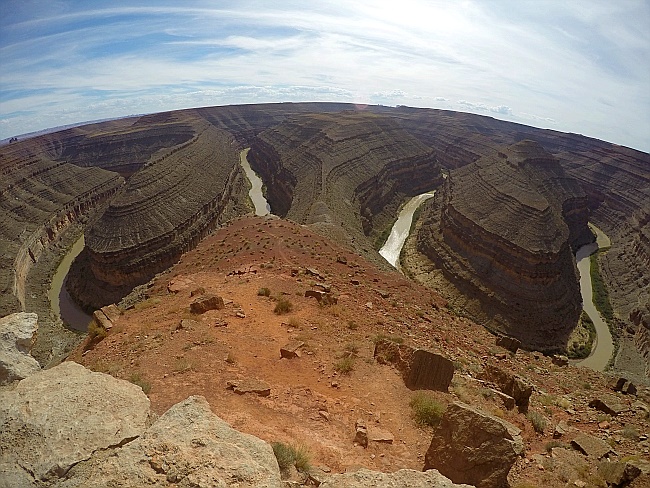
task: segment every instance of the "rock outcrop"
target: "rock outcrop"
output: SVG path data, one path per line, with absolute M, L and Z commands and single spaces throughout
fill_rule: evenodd
M 165 269 L 178 260 L 182 253 L 196 246 L 201 239 L 219 225 L 230 211 L 240 212 L 243 207 L 245 183 L 236 148 L 230 135 L 211 126 L 206 121 L 194 121 L 194 135 L 189 141 L 157 154 L 139 171 L 129 179 L 123 192 L 113 199 L 102 217 L 85 232 L 86 247 L 74 263 L 67 284 L 69 292 L 84 308 L 91 310 L 118 301 L 136 286 L 145 283 L 157 273 Z
M 0 318 L 0 385 L 23 379 L 41 370 L 40 365 L 30 354 L 35 341 L 38 328 L 37 322 L 38 318 L 37 314 L 21 312 L 13 314 Z
M 374 356 L 378 362 L 393 364 L 402 375 L 406 386 L 411 390 L 424 389 L 442 391 L 447 392 L 454 373 L 454 366 L 451 360 L 441 355 L 426 350 L 414 348 L 410 346 L 384 339 L 378 341 L 375 345 Z
M 115 447 L 133 440 L 144 431 L 149 418 L 149 400 L 138 386 L 100 373 L 94 373 L 75 363 L 68 362 L 32 375 L 20 382 L 14 390 L 0 393 L 0 477 L 10 486 L 31 486 L 43 482 L 55 481 L 65 477 L 69 470 L 78 463 L 89 459 L 94 452 Z M 23 484 L 27 474 L 32 477 L 30 484 Z
M 418 235 L 418 249 L 432 260 L 462 293 L 479 299 L 477 307 L 471 311 L 480 321 L 517 339 L 527 346 L 542 349 L 555 349 L 563 347 L 580 314 L 581 299 L 572 249 L 589 239 L 587 197 L 574 180 L 568 177 L 556 160 L 535 143 L 524 141 L 508 148 L 492 157 L 486 157 L 452 172 L 425 211 L 424 219 Z
M 432 441 L 425 457 L 425 470 L 436 469 L 456 483 L 466 483 L 481 488 L 499 488 L 507 486 L 507 476 L 517 457 L 523 453 L 523 442 L 520 435 L 520 429 L 505 421 L 459 402 L 455 402 L 448 407 L 439 426 L 435 429 Z
M 471 488 L 471 485 L 461 484 L 456 484 L 435 470 L 430 470 L 425 472 L 421 472 L 407 469 L 403 469 L 393 473 L 384 473 L 376 472 L 365 469 L 361 469 L 356 472 L 332 475 L 319 485 L 322 488 L 364 488 L 368 487 L 383 488 Z

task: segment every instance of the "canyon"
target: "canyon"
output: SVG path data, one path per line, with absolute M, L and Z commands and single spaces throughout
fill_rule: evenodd
M 376 252 L 404 199 L 444 186 L 441 172 L 461 171 L 484 157 L 499 158 L 505 147 L 526 140 L 534 140 L 583 191 L 569 220 L 570 245 L 587 238 L 578 228 L 587 217 L 611 237 L 613 247 L 597 256 L 618 318 L 631 330 L 636 345 L 649 363 L 648 290 L 650 187 L 649 154 L 578 135 L 538 129 L 481 116 L 437 110 L 327 103 L 288 103 L 191 109 L 87 125 L 15 142 L 0 148 L 3 177 L 2 200 L 2 314 L 45 305 L 38 291 L 67 246 L 84 230 L 86 247 L 73 266 L 67 284 L 72 296 L 88 311 L 117 301 L 164 270 L 216 228 L 250 211 L 245 174 L 238 161 L 241 150 L 250 147 L 248 162 L 260 176 L 273 214 L 307 225 L 347 245 L 379 266 L 387 266 Z M 35 353 L 44 364 L 63 353 L 77 337 L 71 337 L 58 346 L 59 355 L 52 355 L 47 337 L 67 335 L 55 316 L 56 333 L 49 334 L 45 325 Z M 507 306 L 504 310 L 508 334 L 528 338 L 530 325 Z M 552 343 L 562 344 L 568 324 L 556 329 L 556 337 L 531 340 L 530 347 L 550 348 Z M 573 318 L 581 300 L 572 287 L 565 298 L 566 323 Z M 455 221 L 459 237 L 467 232 L 468 222 Z M 540 308 L 557 300 L 550 294 L 541 301 Z

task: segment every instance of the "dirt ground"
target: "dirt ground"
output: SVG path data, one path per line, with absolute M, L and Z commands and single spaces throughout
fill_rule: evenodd
M 560 452 L 553 457 L 547 452 L 556 423 L 567 419 L 574 432 L 584 431 L 610 439 L 619 457 L 638 456 L 648 459 L 648 447 L 642 436 L 650 434 L 648 417 L 635 396 L 621 397 L 630 411 L 608 420 L 586 404 L 607 389 L 607 377 L 587 369 L 555 366 L 548 357 L 519 350 L 515 356 L 494 345 L 494 337 L 483 328 L 458 315 L 440 296 L 395 272 L 384 272 L 305 227 L 272 217 L 244 217 L 215 232 L 168 271 L 155 278 L 148 292 L 148 298 L 123 314 L 102 341 L 92 347 L 87 340 L 69 358 L 89 367 L 140 384 L 148 394 L 154 411 L 159 414 L 190 395 L 205 395 L 214 412 L 236 428 L 270 442 L 279 441 L 307 447 L 312 465 L 337 473 L 360 466 L 390 472 L 402 468 L 422 469 L 432 431 L 414 422 L 409 403 L 415 393 L 406 388 L 396 369 L 373 360 L 374 340 L 380 335 L 399 337 L 406 343 L 441 353 L 453 360 L 456 368 L 450 392 L 430 392 L 442 404 L 460 400 L 506 419 L 521 428 L 527 451 L 511 472 L 512 486 L 567 486 L 579 480 L 598 486 L 597 463 L 571 450 L 561 450 L 584 459 L 586 467 L 576 468 L 575 460 L 564 462 Z M 531 407 L 547 420 L 545 433 L 536 433 L 526 415 L 505 409 L 501 401 L 474 381 L 487 361 L 519 374 L 535 385 Z M 191 293 L 201 288 L 224 299 L 225 307 L 198 315 L 190 314 Z M 393 442 L 371 442 L 367 449 L 354 444 L 355 420 L 364 419 L 371 430 L 392 434 Z M 270 386 L 271 395 L 237 394 L 227 387 L 228 380 L 259 378 Z M 338 298 L 338 304 L 321 306 L 315 298 L 305 298 L 305 291 L 327 288 Z M 293 340 L 301 341 L 300 357 L 282 360 L 279 348 Z M 292 305 L 292 312 L 277 315 L 273 310 L 281 297 Z M 353 356 L 351 372 L 340 372 L 343 357 Z M 571 433 L 557 442 L 567 447 Z

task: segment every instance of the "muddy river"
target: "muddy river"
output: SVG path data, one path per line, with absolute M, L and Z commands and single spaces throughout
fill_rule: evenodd
M 51 305 L 51 309 L 55 316 L 60 316 L 64 324 L 69 328 L 82 331 L 86 331 L 89 323 L 92 317 L 81 310 L 78 306 L 71 298 L 63 285 L 73 261 L 84 248 L 84 238 L 83 234 L 73 245 L 59 265 L 51 283 L 50 289 L 48 295 Z
M 247 159 L 247 155 L 250 149 L 249 147 L 240 153 L 240 162 L 248 178 L 251 183 L 252 187 L 249 191 L 249 195 L 255 207 L 255 214 L 258 216 L 264 216 L 270 214 L 270 206 L 264 196 L 262 190 L 262 181 L 256 173 L 252 169 Z
M 435 191 L 421 194 L 414 197 L 403 206 L 392 228 L 389 236 L 379 252 L 392 266 L 400 270 L 399 259 L 402 248 L 409 234 L 412 223 L 414 213 L 421 204 L 435 195 Z

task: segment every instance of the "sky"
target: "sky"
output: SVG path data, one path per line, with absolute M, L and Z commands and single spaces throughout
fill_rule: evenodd
M 476 113 L 523 124 L 581 134 L 650 152 L 650 2 L 646 0 L 546 0 L 422 1 L 414 0 L 276 1 L 218 0 L 131 1 L 0 0 L 0 139 L 29 132 L 86 121 L 200 106 L 292 101 L 333 101 L 437 108 Z

